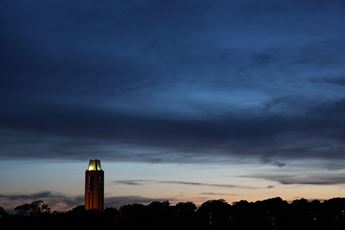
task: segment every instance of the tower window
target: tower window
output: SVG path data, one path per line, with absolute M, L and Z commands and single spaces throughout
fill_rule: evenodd
M 93 191 L 94 189 L 94 176 L 91 175 L 89 178 L 90 191 Z

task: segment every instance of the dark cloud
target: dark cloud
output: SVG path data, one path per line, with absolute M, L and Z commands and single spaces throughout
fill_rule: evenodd
M 320 80 L 322 81 L 319 82 L 324 83 L 331 84 L 339 86 L 345 86 L 345 76 L 343 77 L 336 77 L 334 78 L 326 77 Z
M 269 158 L 262 158 L 262 163 L 266 164 L 270 164 L 281 168 L 282 167 L 283 167 L 287 164 L 276 160 L 273 160 Z
M 239 1 L 177 1 L 171 2 L 151 1 L 109 1 L 97 2 L 90 0 L 81 2 L 51 1 L 23 2 L 14 0 L 1 2 L 1 13 L 0 94 L 0 158 L 88 159 L 91 152 L 103 159 L 120 161 L 175 162 L 226 162 L 226 157 L 255 158 L 264 163 L 285 168 L 285 160 L 300 158 L 343 159 L 345 149 L 344 92 L 324 85 L 345 85 L 342 77 L 322 79 L 325 84 L 311 84 L 311 76 L 343 76 L 345 60 L 344 30 L 342 22 L 344 5 L 343 1 L 261 1 L 257 0 Z M 321 80 L 312 78 L 312 82 Z
M 186 181 L 160 180 L 118 180 L 113 182 L 116 184 L 129 185 L 134 185 L 134 186 L 146 184 L 150 183 L 169 184 L 185 185 L 190 186 L 200 186 L 211 187 L 230 188 L 236 188 L 253 189 L 257 189 L 261 187 L 247 186 L 240 185 L 226 184 L 213 183 L 197 182 Z
M 302 185 L 341 185 L 345 184 L 345 174 L 335 174 L 327 175 L 323 174 L 323 175 L 319 174 L 311 175 L 297 175 L 279 174 L 275 175 L 269 174 L 257 174 L 255 175 L 251 175 L 245 176 L 243 177 L 256 178 L 260 178 L 278 182 L 285 185 L 295 184 Z
M 117 184 L 124 185 L 141 185 L 146 182 L 149 182 L 146 180 L 119 180 L 114 182 Z M 149 180 L 150 182 L 152 181 L 150 180 Z
M 14 201 L 19 200 L 28 199 L 32 199 L 32 200 L 44 198 L 49 197 L 64 197 L 60 194 L 53 194 L 52 192 L 48 191 L 41 191 L 43 192 L 33 193 L 35 194 L 17 195 L 0 195 L 1 198 L 3 198 Z
M 105 158 L 122 160 L 143 160 L 151 162 L 193 160 L 193 156 L 207 157 L 211 153 L 220 156 L 262 156 L 262 162 L 282 167 L 284 163 L 271 157 L 299 158 L 304 157 L 331 158 L 343 158 L 345 145 L 343 141 L 345 124 L 341 119 L 345 114 L 344 99 L 333 103 L 323 103 L 317 106 L 305 106 L 310 108 L 302 114 L 291 116 L 287 116 L 265 113 L 260 116 L 249 114 L 240 115 L 232 114 L 227 114 L 217 119 L 187 120 L 128 114 L 68 106 L 48 105 L 44 108 L 26 107 L 20 107 L 21 112 L 11 112 L 10 104 L 0 115 L 0 125 L 6 130 L 16 130 L 16 132 L 4 131 L 2 134 L 1 157 L 38 157 L 63 158 L 67 156 L 79 159 L 85 158 L 85 152 L 100 152 Z M 120 144 L 127 146 L 127 155 L 120 151 L 109 150 L 109 146 L 116 146 Z M 134 148 L 140 148 L 141 152 L 136 154 Z M 23 113 L 27 114 L 25 118 L 20 118 Z

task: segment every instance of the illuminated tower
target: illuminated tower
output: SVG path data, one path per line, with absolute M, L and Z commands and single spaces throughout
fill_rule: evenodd
M 85 196 L 84 200 L 85 204 L 85 209 L 88 210 L 94 210 L 103 211 L 104 205 L 104 172 L 101 167 L 101 163 L 100 160 L 94 159 L 96 160 L 90 160 L 89 163 L 88 168 L 85 173 Z

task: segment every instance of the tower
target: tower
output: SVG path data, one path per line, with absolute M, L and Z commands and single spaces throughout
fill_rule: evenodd
M 96 159 L 94 160 L 90 160 L 89 163 L 88 168 L 85 173 L 85 196 L 84 200 L 85 204 L 85 209 L 88 210 L 94 210 L 103 211 L 104 205 L 104 172 L 101 167 L 101 163 L 100 160 Z

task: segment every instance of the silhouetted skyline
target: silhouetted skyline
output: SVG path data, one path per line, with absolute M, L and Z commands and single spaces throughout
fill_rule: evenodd
M 100 1 L 34 0 L 30 1 L 4 0 L 0 2 L 1 47 L 0 86 L 0 206 L 11 207 L 37 199 L 47 200 L 53 209 L 64 210 L 83 203 L 85 162 L 91 159 L 101 159 L 107 174 L 105 181 L 105 205 L 121 205 L 132 202 L 147 204 L 156 200 L 168 200 L 174 203 L 187 200 L 200 204 L 206 200 L 222 198 L 229 202 L 244 200 L 254 201 L 279 196 L 288 201 L 301 197 L 308 199 L 327 199 L 344 196 L 345 186 L 345 94 L 345 37 L 344 22 L 345 2 L 337 0 L 197 0 L 185 1 L 133 0 Z
M 83 206 L 78 206 L 65 212 L 51 212 L 49 206 L 42 201 L 37 201 L 17 206 L 15 214 L 9 214 L 0 207 L 0 227 L 6 229 L 10 228 L 19 229 L 24 227 L 28 228 L 43 229 L 52 228 L 60 229 L 65 227 L 87 229 L 204 229 L 237 229 L 244 230 L 263 229 L 282 230 L 289 229 L 302 230 L 306 229 L 321 230 L 325 229 L 332 230 L 343 230 L 345 227 L 345 198 L 335 198 L 321 202 L 316 200 L 310 202 L 304 199 L 299 199 L 289 203 L 283 200 L 279 197 L 269 199 L 255 202 L 250 202 L 243 200 L 230 204 L 223 200 L 219 199 L 206 201 L 198 207 L 193 202 L 182 202 L 172 205 L 167 201 L 158 201 L 152 202 L 148 205 L 136 204 L 125 205 L 119 208 L 108 207 L 102 212 L 91 210 L 85 210 Z

